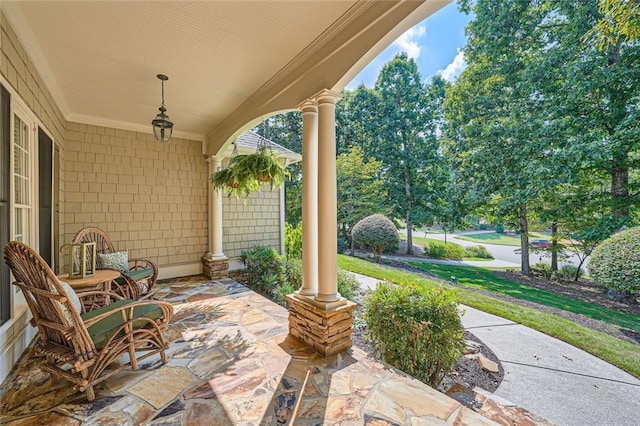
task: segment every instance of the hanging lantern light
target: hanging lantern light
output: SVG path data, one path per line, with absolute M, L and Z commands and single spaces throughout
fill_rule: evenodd
M 164 103 L 164 82 L 168 80 L 167 76 L 162 74 L 158 74 L 157 78 L 161 80 L 162 84 L 162 103 L 159 109 L 160 113 L 156 115 L 155 119 L 152 122 L 154 136 L 156 140 L 164 143 L 169 142 L 171 138 L 173 127 L 173 122 L 171 122 L 169 116 L 165 114 L 166 110 Z

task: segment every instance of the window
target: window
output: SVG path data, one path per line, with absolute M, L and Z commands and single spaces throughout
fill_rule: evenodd
M 32 178 L 31 155 L 32 150 L 31 133 L 27 124 L 16 114 L 14 116 L 14 150 L 13 154 L 14 162 L 14 210 L 15 214 L 13 239 L 30 245 L 31 216 L 32 216 L 31 182 Z
M 36 248 L 38 247 L 36 219 L 37 219 L 37 197 L 39 193 L 37 185 L 37 120 L 35 116 L 18 97 L 2 84 L 0 84 L 0 252 L 8 241 L 14 240 L 22 242 Z M 0 261 L 0 325 L 3 334 L 10 326 L 11 320 L 26 310 L 25 300 L 17 287 L 12 286 L 10 270 L 4 261 Z

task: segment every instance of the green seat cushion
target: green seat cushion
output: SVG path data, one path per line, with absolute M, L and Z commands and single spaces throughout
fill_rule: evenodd
M 108 340 L 117 329 L 122 326 L 122 314 L 117 310 L 121 307 L 134 302 L 133 300 L 125 299 L 120 300 L 108 305 L 103 306 L 81 315 L 81 318 L 86 321 L 99 315 L 105 312 L 114 311 L 114 313 L 106 317 L 94 324 L 88 327 L 88 332 L 96 348 L 100 348 L 104 346 Z M 162 310 L 158 305 L 152 304 L 134 307 L 133 318 L 147 317 L 156 320 L 163 316 Z M 133 328 L 136 329 L 143 327 L 149 323 L 141 320 L 133 322 Z M 118 338 L 124 335 L 123 330 L 118 334 Z
M 155 271 L 151 268 L 145 268 L 147 269 L 142 269 L 127 271 L 125 274 L 130 277 L 136 282 L 151 277 Z M 120 276 L 115 280 L 117 284 L 122 285 L 126 284 L 124 277 Z

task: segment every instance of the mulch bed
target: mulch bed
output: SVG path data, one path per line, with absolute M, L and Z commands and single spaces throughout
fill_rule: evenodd
M 571 298 L 598 305 L 624 312 L 640 316 L 640 304 L 626 304 L 608 299 L 600 286 L 589 280 L 580 279 L 577 281 L 570 280 L 554 281 L 535 276 L 529 276 L 525 275 L 520 272 L 510 271 L 492 271 L 496 274 L 505 278 L 533 287 L 564 295 Z

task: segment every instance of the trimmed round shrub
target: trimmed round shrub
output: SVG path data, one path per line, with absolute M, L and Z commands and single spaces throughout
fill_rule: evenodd
M 375 214 L 364 218 L 355 225 L 352 230 L 352 237 L 355 243 L 363 245 L 371 249 L 374 254 L 376 262 L 380 262 L 382 254 L 384 251 L 395 247 L 396 251 L 399 246 L 399 237 L 398 232 L 392 221 L 384 216 L 379 214 Z
M 606 288 L 631 295 L 640 295 L 640 226 L 616 234 L 605 240 L 596 247 L 591 256 L 588 268 L 591 278 L 598 284 Z
M 426 288 L 417 289 L 407 286 L 397 286 L 382 282 L 376 290 L 365 298 L 363 316 L 367 327 L 366 336 L 385 361 L 433 387 L 438 385 L 462 355 L 464 346 L 463 329 L 457 310 L 458 305 L 454 300 L 452 292 L 443 288 L 430 289 Z

